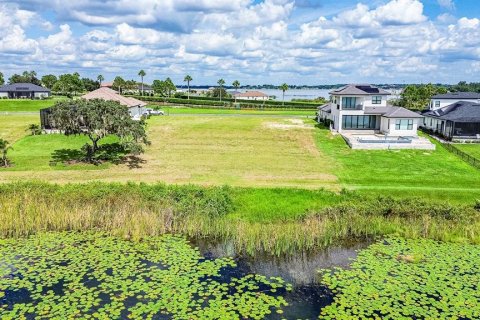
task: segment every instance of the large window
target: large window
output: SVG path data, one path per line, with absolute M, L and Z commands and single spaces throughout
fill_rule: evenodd
M 356 107 L 356 98 L 354 97 L 342 97 L 342 108 L 345 109 L 355 109 Z
M 372 96 L 372 104 L 381 104 L 382 102 L 382 96 Z
M 365 129 L 376 129 L 376 116 L 370 116 L 372 115 L 367 116 L 345 115 L 342 117 L 343 123 L 343 129 L 356 129 L 360 130 Z
M 413 120 L 411 119 L 397 119 L 396 122 L 396 130 L 413 130 Z

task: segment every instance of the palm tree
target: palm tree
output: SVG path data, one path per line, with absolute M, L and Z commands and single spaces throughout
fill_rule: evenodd
M 31 135 L 35 135 L 40 134 L 41 130 L 40 132 L 40 126 L 37 124 L 31 124 L 29 125 L 27 130 L 31 131 Z
M 220 87 L 220 101 L 222 101 L 222 91 L 224 84 L 225 86 L 225 81 L 224 79 L 220 79 L 220 81 L 219 79 L 217 83 Z
M 140 70 L 138 74 L 141 78 L 141 91 L 142 91 L 141 95 L 143 95 L 144 91 L 144 85 L 143 81 L 144 77 L 146 74 L 146 73 L 143 69 L 141 70 Z
M 284 106 L 285 98 L 285 90 L 286 92 L 289 88 L 287 84 L 285 83 L 284 83 L 280 86 L 280 90 L 281 89 L 283 94 L 282 101 L 282 106 Z
M 235 80 L 232 84 L 232 85 L 235 89 L 236 92 L 240 86 L 240 82 L 237 80 Z M 236 102 L 237 97 L 236 99 L 236 93 L 235 96 L 235 104 Z
M 97 76 L 97 80 L 99 83 L 100 88 L 101 87 L 102 81 L 105 80 L 103 76 L 104 75 L 99 75 Z
M 189 100 L 190 90 L 190 82 L 193 81 L 192 77 L 190 75 L 186 75 L 184 79 L 184 82 L 187 82 L 188 89 L 187 96 Z
M 0 151 L 2 155 L 0 166 L 4 167 L 8 167 L 10 162 L 8 158 L 7 159 L 7 154 L 9 150 L 13 149 L 9 144 L 9 142 L 5 140 L 0 138 Z

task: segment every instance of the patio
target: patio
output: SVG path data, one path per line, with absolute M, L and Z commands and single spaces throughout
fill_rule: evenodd
M 381 134 L 361 134 L 343 133 L 342 135 L 348 144 L 352 149 L 375 150 L 402 149 L 412 149 L 431 150 L 435 150 L 435 145 L 427 138 L 415 136 L 416 137 L 409 137 L 389 136 Z

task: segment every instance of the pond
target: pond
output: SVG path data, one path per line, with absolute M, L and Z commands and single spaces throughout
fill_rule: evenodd
M 299 252 L 293 255 L 278 257 L 260 252 L 251 257 L 235 251 L 233 243 L 200 239 L 188 241 L 185 237 L 169 235 L 145 238 L 137 243 L 100 233 L 43 233 L 21 239 L 0 239 L 0 319 L 9 319 L 256 319 L 383 319 L 480 319 L 480 246 L 461 243 L 446 243 L 425 239 L 407 239 L 388 237 L 375 242 L 365 241 L 346 243 L 315 252 Z
M 279 257 L 263 252 L 258 252 L 252 256 L 236 252 L 233 243 L 229 241 L 219 242 L 202 239 L 192 239 L 192 243 L 198 247 L 204 256 L 213 259 L 223 257 L 232 257 L 238 265 L 235 270 L 236 276 L 254 273 L 270 277 L 280 277 L 293 286 L 292 290 L 283 295 L 289 305 L 283 309 L 283 315 L 274 314 L 266 316 L 266 319 L 317 319 L 321 309 L 333 302 L 333 294 L 330 289 L 320 283 L 318 269 L 329 269 L 335 267 L 348 268 L 360 250 L 367 248 L 372 242 L 371 240 L 345 241 L 339 245 L 312 252 L 300 252 Z

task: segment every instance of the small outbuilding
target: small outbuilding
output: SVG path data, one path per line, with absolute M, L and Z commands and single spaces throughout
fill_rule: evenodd
M 0 98 L 19 99 L 39 99 L 48 98 L 51 94 L 51 90 L 31 83 L 16 83 L 12 84 L 6 85 L 0 87 Z
M 247 91 L 247 92 L 235 94 L 234 95 L 235 98 L 241 100 L 268 100 L 269 98 L 270 97 L 266 94 L 262 92 L 258 91 Z

